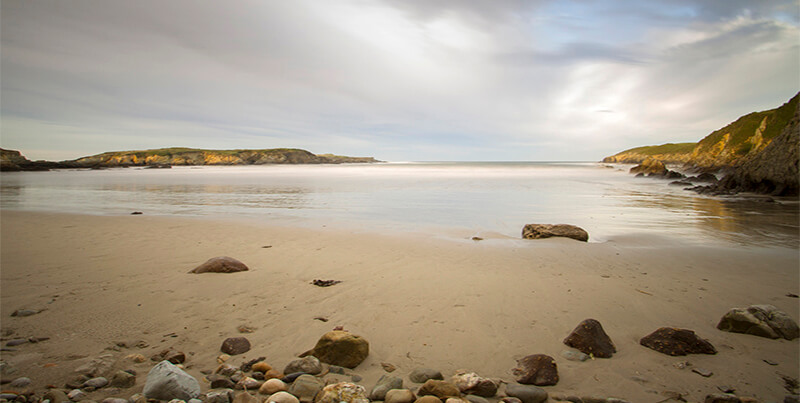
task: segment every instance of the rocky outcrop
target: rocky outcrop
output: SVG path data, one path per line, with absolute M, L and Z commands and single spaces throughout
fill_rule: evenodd
M 564 224 L 528 224 L 524 226 L 522 233 L 522 238 L 527 239 L 540 239 L 554 237 L 566 237 L 585 242 L 587 242 L 589 237 L 588 233 L 583 229 L 574 225 Z
M 634 174 L 642 174 L 649 175 L 664 176 L 668 171 L 664 163 L 654 158 L 650 157 L 641 162 L 641 164 L 634 167 L 629 170 L 629 173 Z
M 718 329 L 729 332 L 749 334 L 773 339 L 782 338 L 790 340 L 800 337 L 800 331 L 796 322 L 784 312 L 771 305 L 753 305 L 746 308 L 734 308 L 727 312 L 721 319 L 717 326 Z

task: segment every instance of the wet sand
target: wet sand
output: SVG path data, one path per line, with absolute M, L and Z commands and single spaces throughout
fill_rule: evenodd
M 620 237 L 601 243 L 582 243 L 568 239 L 524 240 L 488 235 L 485 240 L 443 239 L 424 234 L 379 234 L 344 228 L 293 228 L 228 220 L 138 216 L 98 216 L 2 211 L 0 215 L 0 323 L 4 339 L 19 337 L 50 337 L 47 341 L 15 347 L 16 351 L 2 353 L 2 360 L 17 370 L 2 377 L 31 376 L 34 388 L 61 385 L 74 376 L 73 369 L 102 354 L 112 354 L 119 368 L 133 368 L 139 373 L 136 386 L 115 395 L 126 398 L 142 389 L 151 361 L 135 365 L 123 357 L 136 352 L 148 357 L 171 346 L 187 353 L 187 372 L 201 380 L 201 370 L 214 370 L 223 339 L 239 335 L 237 326 L 244 324 L 256 329 L 247 336 L 254 348 L 230 361 L 236 365 L 262 355 L 279 370 L 336 325 L 368 339 L 371 355 L 355 370 L 368 390 L 384 372 L 380 363 L 392 363 L 410 387 L 407 375 L 416 367 L 436 368 L 448 377 L 460 368 L 512 382 L 515 359 L 540 352 L 555 357 L 561 380 L 557 385 L 545 388 L 548 392 L 623 398 L 633 402 L 660 402 L 667 391 L 683 393 L 689 401 L 699 401 L 722 385 L 734 386 L 739 396 L 753 396 L 764 401 L 781 401 L 786 392 L 781 374 L 797 378 L 800 352 L 798 341 L 774 340 L 719 331 L 715 327 L 721 316 L 731 308 L 770 303 L 798 320 L 798 299 L 785 296 L 799 293 L 798 249 L 692 245 L 653 236 Z M 619 351 L 613 358 L 574 362 L 562 358 L 563 340 L 580 321 L 589 317 L 600 321 Z M 715 345 L 719 354 L 670 357 L 638 345 L 638 340 L 662 325 L 692 329 Z M 244 261 L 252 270 L 234 274 L 186 274 L 209 258 L 224 255 Z M 673 364 L 685 361 L 714 373 L 709 379 Z M 144 340 L 147 348 L 107 349 L 122 340 Z M 324 289 L 309 284 L 312 279 L 337 279 L 342 283 Z M 30 317 L 10 317 L 13 311 L 24 308 L 45 310 Z M 107 396 L 102 389 L 91 396 L 95 401 Z

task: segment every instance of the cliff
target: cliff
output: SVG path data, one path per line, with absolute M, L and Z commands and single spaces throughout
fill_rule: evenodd
M 651 157 L 668 164 L 681 164 L 689 168 L 707 172 L 730 168 L 761 153 L 770 143 L 789 123 L 797 108 L 800 97 L 800 92 L 786 103 L 777 108 L 765 111 L 752 113 L 742 116 L 730 124 L 709 134 L 697 143 L 663 144 L 665 145 L 639 147 L 621 152 L 612 156 L 604 158 L 603 162 L 616 163 L 640 163 Z
M 30 161 L 21 155 L 19 151 L 0 149 L 0 170 L 7 171 L 32 170 L 44 170 L 52 168 L 100 168 L 138 166 L 165 167 L 177 165 L 253 165 L 276 164 L 330 164 L 353 163 L 369 163 L 380 162 L 371 157 L 351 157 L 328 154 L 317 155 L 302 149 L 223 150 L 210 150 L 186 148 L 163 148 L 150 150 L 134 151 L 109 152 L 61 162 Z

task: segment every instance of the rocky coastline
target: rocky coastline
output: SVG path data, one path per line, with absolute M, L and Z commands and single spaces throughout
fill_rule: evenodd
M 109 152 L 75 159 L 57 162 L 49 161 L 30 161 L 17 150 L 0 149 L 0 171 L 44 171 L 52 169 L 95 169 L 128 167 L 169 168 L 173 166 L 222 165 L 306 164 L 322 164 L 371 163 L 382 162 L 372 157 L 352 157 L 329 154 L 316 154 L 300 149 L 222 150 L 211 150 L 184 148 L 166 148 L 153 150 L 135 151 Z

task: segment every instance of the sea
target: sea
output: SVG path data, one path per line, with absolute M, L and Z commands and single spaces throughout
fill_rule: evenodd
M 475 237 L 518 239 L 526 223 L 565 223 L 580 226 L 590 233 L 590 242 L 608 242 L 618 238 L 650 235 L 689 243 L 788 248 L 800 248 L 799 200 L 753 196 L 702 196 L 662 179 L 637 178 L 627 172 L 631 165 L 587 162 L 411 162 L 395 163 L 324 165 L 196 166 L 150 169 L 136 167 L 95 170 L 56 170 L 44 172 L 5 172 L 0 175 L 0 209 L 103 215 L 128 215 L 135 211 L 150 215 L 241 219 L 251 222 L 314 227 L 344 227 L 384 233 L 413 232 L 462 239 Z

